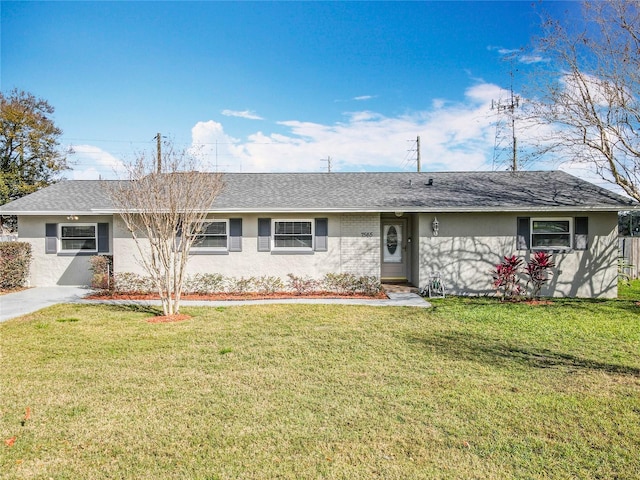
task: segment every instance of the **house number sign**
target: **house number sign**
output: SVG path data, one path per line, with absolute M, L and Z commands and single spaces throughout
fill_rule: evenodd
M 364 237 L 373 237 L 373 232 L 361 232 L 361 236 Z

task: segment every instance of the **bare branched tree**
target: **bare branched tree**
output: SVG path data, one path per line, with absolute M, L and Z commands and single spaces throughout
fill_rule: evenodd
M 156 171 L 156 157 L 141 152 L 133 163 L 128 166 L 129 179 L 113 183 L 110 193 L 115 206 L 134 240 L 139 253 L 141 265 L 151 278 L 161 299 L 164 315 L 172 315 L 179 313 L 180 302 L 190 250 L 198 235 L 206 225 L 207 216 L 215 199 L 224 187 L 220 174 L 198 172 L 195 168 L 197 161 L 187 152 L 176 152 L 167 144 L 162 156 L 162 173 Z
M 548 18 L 544 24 L 545 33 L 536 46 L 549 61 L 543 92 L 532 107 L 535 116 L 551 127 L 547 132 L 553 132 L 545 143 L 547 153 L 552 152 L 574 162 L 585 162 L 605 180 L 618 185 L 630 196 L 640 201 L 640 0 L 607 0 L 600 2 L 584 1 L 582 22 L 575 19 L 567 22 Z

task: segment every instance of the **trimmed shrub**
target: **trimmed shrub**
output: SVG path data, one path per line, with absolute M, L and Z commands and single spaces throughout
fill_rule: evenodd
M 228 293 L 237 295 L 241 295 L 250 292 L 256 292 L 256 286 L 255 288 L 256 281 L 255 277 L 242 277 L 238 278 L 234 277 L 227 278 L 227 289 Z
M 382 289 L 382 285 L 376 276 L 358 276 L 348 273 L 337 274 L 329 273 L 324 276 L 322 282 L 326 290 L 342 295 L 347 295 L 362 294 L 370 296 L 374 296 L 380 293 Z
M 327 290 L 340 294 L 354 294 L 358 289 L 358 279 L 355 275 L 347 273 L 338 274 L 328 273 L 323 277 L 323 283 Z
M 255 287 L 257 292 L 261 294 L 271 294 L 284 291 L 285 289 L 285 285 L 283 281 L 278 277 L 268 276 L 262 276 L 254 280 Z
M 110 291 L 114 289 L 112 274 L 113 257 L 105 255 L 98 255 L 96 256 L 92 256 L 90 260 L 90 269 L 92 273 L 91 284 L 92 289 L 104 291 Z
M 155 287 L 151 278 L 129 272 L 118 272 L 113 275 L 113 279 L 114 291 L 118 293 L 126 293 L 131 294 L 135 293 L 144 294 L 151 293 L 156 291 Z
M 211 294 L 224 292 L 226 283 L 224 276 L 217 273 L 208 273 L 204 274 L 196 274 L 187 278 L 185 282 L 184 289 L 185 293 L 198 294 Z
M 379 294 L 382 290 L 382 285 L 378 277 L 374 276 L 362 276 L 358 278 L 358 291 L 366 295 L 375 296 Z
M 9 290 L 19 288 L 25 286 L 29 276 L 29 269 L 32 259 L 32 249 L 30 243 L 22 242 L 0 242 L 0 289 Z
M 300 295 L 304 295 L 312 293 L 318 291 L 321 284 L 319 281 L 308 276 L 301 277 L 293 274 L 288 274 L 289 279 L 288 281 L 288 285 L 296 294 Z
M 358 277 L 352 274 L 328 274 L 321 280 L 306 276 L 297 276 L 293 274 L 288 274 L 289 280 L 285 283 L 281 278 L 273 276 L 249 277 L 226 277 L 218 273 L 194 274 L 186 278 L 182 294 L 199 294 L 203 295 L 227 293 L 233 295 L 240 295 L 252 293 L 267 295 L 283 292 L 292 292 L 298 295 L 306 295 L 328 291 L 341 295 L 361 294 L 375 296 L 381 292 L 382 287 L 378 278 L 374 276 L 362 276 Z M 119 272 L 112 275 L 110 291 L 121 294 L 142 294 L 155 293 L 155 287 L 150 277 L 143 276 L 129 272 Z M 96 284 L 99 285 L 103 278 L 97 276 L 96 272 L 102 272 L 104 260 L 91 260 L 97 263 L 96 268 L 92 267 Z M 94 289 L 100 287 L 92 285 Z

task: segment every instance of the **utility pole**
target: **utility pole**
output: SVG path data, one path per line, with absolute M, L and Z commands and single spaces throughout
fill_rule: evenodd
M 162 137 L 160 133 L 157 133 L 156 137 L 155 137 L 157 141 L 157 173 L 162 173 L 162 166 L 161 145 L 161 139 Z
M 332 160 L 330 156 L 329 156 L 325 159 L 321 159 L 322 162 L 326 161 L 327 163 L 327 173 L 331 173 L 331 164 Z
M 409 157 L 413 157 L 413 152 L 417 153 L 415 157 L 417 172 L 421 172 L 421 161 L 420 140 L 420 136 L 417 136 L 416 140 L 406 140 L 413 143 L 411 148 L 407 150 L 407 157 L 403 165 L 411 163 L 415 160 Z M 413 148 L 413 145 L 415 145 L 415 148 Z

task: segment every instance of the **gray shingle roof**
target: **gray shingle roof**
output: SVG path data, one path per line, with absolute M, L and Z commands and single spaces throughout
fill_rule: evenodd
M 218 212 L 341 211 L 518 211 L 549 210 L 553 211 L 588 210 L 614 211 L 640 208 L 638 203 L 566 173 L 557 171 L 521 172 L 348 173 L 232 173 L 222 175 L 226 186 L 211 209 Z M 106 213 L 114 211 L 106 189 L 107 181 L 64 181 L 0 207 L 2 214 Z
M 52 185 L 9 203 L 0 207 L 0 213 L 18 214 L 25 213 L 29 214 L 58 213 L 87 213 L 97 209 L 111 209 L 111 201 L 104 186 L 105 181 L 95 180 L 66 180 Z

